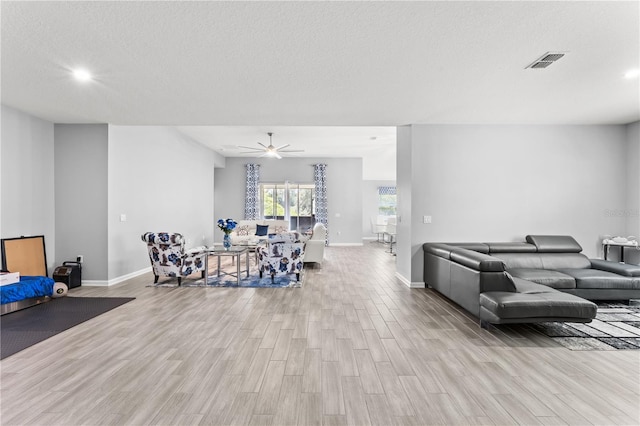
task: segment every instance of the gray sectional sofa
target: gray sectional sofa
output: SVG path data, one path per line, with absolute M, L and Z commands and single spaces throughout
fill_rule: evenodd
M 427 243 L 423 245 L 425 283 L 455 302 L 480 319 L 482 325 L 489 323 L 497 324 L 553 321 L 590 322 L 595 316 L 597 307 L 591 300 L 626 300 L 640 298 L 640 266 L 588 258 L 581 253 L 582 247 L 570 236 L 527 235 L 526 242 L 488 243 Z

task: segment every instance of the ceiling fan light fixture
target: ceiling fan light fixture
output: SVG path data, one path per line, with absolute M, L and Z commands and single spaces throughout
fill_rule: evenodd
M 303 150 L 299 150 L 283 149 L 289 147 L 289 144 L 286 144 L 279 147 L 275 147 L 272 142 L 273 133 L 269 132 L 268 135 L 270 140 L 268 146 L 260 142 L 257 143 L 263 148 L 257 148 L 245 146 L 237 146 L 240 148 L 245 149 L 250 151 L 242 154 L 255 154 L 262 153 L 261 157 L 266 157 L 279 159 L 283 159 L 281 153 L 294 153 L 303 152 Z

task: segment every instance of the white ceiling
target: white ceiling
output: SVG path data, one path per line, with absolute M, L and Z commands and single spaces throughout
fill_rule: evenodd
M 177 130 L 226 157 L 255 157 L 261 154 L 242 154 L 249 151 L 238 146 L 261 148 L 258 143 L 269 145 L 268 131 L 273 133 L 272 140 L 274 146 L 279 147 L 283 145 L 290 144 L 286 149 L 305 151 L 301 153 L 282 153 L 286 157 L 363 157 L 363 178 L 374 180 L 396 180 L 396 128 L 376 126 L 319 126 L 177 126 Z
M 350 155 L 350 143 L 339 132 L 350 126 L 394 126 L 412 123 L 484 123 L 619 124 L 640 119 L 640 88 L 638 80 L 623 79 L 625 71 L 640 67 L 640 2 L 484 2 L 72 2 L 1 2 L 1 85 L 2 103 L 54 122 L 103 122 L 125 125 L 172 125 L 208 146 L 255 144 L 268 131 L 312 155 L 322 155 L 330 140 L 341 141 L 329 149 L 334 154 Z M 545 70 L 526 70 L 526 66 L 548 51 L 566 52 L 566 56 Z M 95 73 L 95 80 L 81 85 L 70 77 L 69 70 L 80 65 Z M 337 133 L 314 144 L 318 126 L 330 126 Z M 364 130 L 356 142 L 360 150 L 369 131 Z M 301 126 L 290 131 L 296 142 L 287 141 L 287 126 Z M 217 129 L 189 128 L 183 126 L 225 126 Z

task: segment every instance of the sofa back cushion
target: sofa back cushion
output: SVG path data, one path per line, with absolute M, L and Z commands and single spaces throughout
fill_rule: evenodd
M 506 269 L 522 268 L 533 269 L 544 269 L 542 261 L 537 253 L 495 253 L 491 256 L 501 259 L 505 263 Z
M 234 230 L 234 235 L 239 236 L 256 236 L 257 228 L 258 225 L 264 226 L 268 226 L 265 236 L 269 234 L 278 234 L 289 231 L 289 226 L 288 221 L 284 220 L 270 220 L 272 219 L 265 220 L 261 219 L 259 220 L 240 220 Z
M 251 220 L 240 220 L 234 230 L 235 235 L 242 236 L 251 236 L 255 235 L 256 229 L 256 225 L 259 221 Z
M 579 253 L 583 250 L 578 242 L 571 236 L 553 235 L 527 235 L 526 238 L 527 242 L 536 246 L 538 253 Z
M 491 255 L 504 261 L 507 270 L 519 268 L 534 269 L 545 269 L 554 270 L 566 268 L 582 269 L 591 267 L 591 263 L 587 257 L 579 253 L 496 253 Z
M 502 253 L 535 253 L 537 250 L 535 245 L 527 243 L 521 242 L 496 242 L 492 243 L 485 243 L 489 248 L 489 254 Z
M 263 220 L 259 224 L 269 225 L 268 234 L 280 234 L 284 232 L 289 232 L 289 225 L 288 221 L 284 220 Z
M 485 254 L 489 254 L 489 247 L 484 243 L 476 243 L 463 242 L 459 243 L 445 243 L 456 247 L 463 248 L 468 250 L 472 250 L 477 252 Z
M 591 267 L 591 263 L 587 257 L 579 253 L 539 253 L 540 258 L 544 269 L 549 269 L 554 270 L 567 268 L 576 269 L 587 269 Z

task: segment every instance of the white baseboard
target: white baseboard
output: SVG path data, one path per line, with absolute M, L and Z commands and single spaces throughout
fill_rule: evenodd
M 400 281 L 408 287 L 411 288 L 425 288 L 425 282 L 412 282 L 398 272 L 396 272 L 395 275 Z
M 363 246 L 363 243 L 334 243 L 330 242 L 329 245 L 331 247 L 337 247 L 342 246 L 340 247 L 357 246 Z
M 92 287 L 93 286 L 109 286 L 108 281 L 100 280 L 82 280 L 82 281 L 81 285 L 84 286 Z
M 83 286 L 110 286 L 118 284 L 127 280 L 149 272 L 153 269 L 149 266 L 149 267 L 109 280 L 83 280 L 82 283 Z

